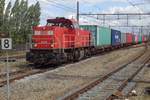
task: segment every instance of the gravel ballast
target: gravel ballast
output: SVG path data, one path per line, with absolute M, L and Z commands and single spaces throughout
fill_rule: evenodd
M 140 55 L 144 50 L 144 47 L 141 47 L 137 48 L 133 48 L 129 49 L 121 50 L 114 51 L 107 54 L 95 57 L 90 58 L 79 62 L 78 63 L 70 64 L 64 66 L 51 71 L 36 75 L 31 76 L 14 82 L 14 83 L 11 84 L 11 100 L 55 100 L 73 89 L 76 89 L 86 84 L 95 79 L 99 76 L 102 76 L 107 73 L 119 67 L 117 66 L 119 65 L 126 62 L 127 62 L 131 59 L 134 59 L 136 55 Z M 2 87 L 1 89 L 0 87 L 0 100 L 5 100 L 6 98 L 6 87 Z
M 138 96 L 133 96 L 129 97 L 129 100 L 150 100 L 150 95 L 145 94 L 144 92 L 146 87 L 150 87 L 150 84 L 148 83 L 143 83 L 145 82 L 141 83 L 140 82 L 138 83 L 137 84 L 134 90 L 136 91 L 137 95 Z M 150 82 L 150 68 L 145 66 L 145 67 L 142 71 L 144 72 L 140 72 L 142 73 L 136 78 L 133 80 L 139 81 L 143 81 Z

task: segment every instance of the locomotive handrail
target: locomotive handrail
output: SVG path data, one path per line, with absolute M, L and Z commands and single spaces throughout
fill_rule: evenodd
M 79 47 L 82 45 L 84 47 L 89 46 L 91 42 L 92 41 L 87 41 L 89 40 L 89 36 L 87 35 L 82 36 L 75 38 L 75 36 L 74 38 L 75 34 L 64 34 L 63 33 L 62 38 L 61 37 L 52 36 L 49 40 L 48 38 L 50 37 L 45 38 L 44 36 L 44 38 L 38 37 L 34 37 L 30 36 L 32 37 L 31 48 L 36 48 L 35 45 L 36 44 L 43 45 L 47 45 L 43 48 L 41 49 L 43 49 L 46 48 L 44 49 L 48 48 L 52 49 L 56 49 L 55 47 L 57 46 L 57 49 L 72 48 Z M 37 43 L 35 43 L 35 41 L 40 41 Z M 53 41 L 52 43 L 50 42 L 52 39 Z M 37 48 L 40 49 L 40 48 L 41 47 Z M 61 41 L 60 38 L 62 39 Z M 42 42 L 43 40 L 43 44 Z

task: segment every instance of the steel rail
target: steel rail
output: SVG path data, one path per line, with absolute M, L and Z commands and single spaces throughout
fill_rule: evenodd
M 39 71 L 34 71 L 36 72 L 24 73 L 23 73 L 20 75 L 15 76 L 17 77 L 13 77 L 13 75 L 9 76 L 12 77 L 10 79 L 10 83 L 16 80 L 18 80 L 23 78 L 34 74 L 39 73 Z M 5 79 L 3 80 L 1 80 L 0 83 L 0 87 L 3 87 L 5 84 L 6 86 L 7 80 Z M 19 72 L 18 74 L 20 74 Z
M 146 63 L 148 63 L 150 60 L 150 58 L 147 58 L 142 65 L 143 66 L 139 66 L 141 67 L 137 69 L 138 70 L 134 72 L 136 73 L 134 73 L 128 78 L 124 80 L 122 80 L 123 82 L 119 87 L 115 93 L 114 93 L 105 100 L 112 100 L 116 98 L 117 99 L 119 95 L 117 94 L 123 94 L 121 93 L 124 88 L 126 87 L 129 82 L 131 82 L 134 77 L 145 67 Z
M 144 51 L 142 54 L 137 56 L 138 57 L 134 57 L 136 58 L 130 61 L 126 64 L 124 64 L 120 67 L 115 70 L 114 70 L 109 73 L 98 79 L 93 82 L 92 82 L 85 86 L 70 94 L 68 94 L 61 98 L 63 99 L 60 100 L 73 100 L 79 97 L 79 95 L 80 95 L 86 92 L 94 87 L 102 82 L 110 77 L 110 76 L 124 68 L 128 65 L 132 63 L 134 61 L 135 61 L 140 57 L 146 53 Z
M 14 82 L 15 80 L 19 80 L 24 78 L 25 77 L 26 77 L 37 74 L 43 73 L 53 69 L 55 68 L 50 68 L 48 69 L 36 69 L 30 70 L 32 69 L 24 70 L 25 71 L 22 70 L 11 73 L 9 74 L 11 75 L 10 78 L 10 83 Z M 0 79 L 0 87 L 4 87 L 2 86 L 6 85 L 7 81 L 6 79 L 2 79 L 1 81 Z M 22 72 L 22 73 L 21 74 L 21 72 Z M 2 76 L 3 76 L 3 75 L 2 74 Z
M 14 60 L 18 59 L 22 59 L 25 58 L 25 55 L 20 55 L 18 56 L 10 56 L 9 59 L 14 59 Z M 6 59 L 6 57 L 0 57 L 0 61 L 5 61 Z
M 32 70 L 30 69 L 21 69 L 23 70 L 19 70 L 10 72 L 10 75 L 16 75 L 16 74 L 25 72 L 29 70 Z M 5 77 L 7 73 L 2 73 L 1 75 L 0 73 L 0 78 L 4 78 Z

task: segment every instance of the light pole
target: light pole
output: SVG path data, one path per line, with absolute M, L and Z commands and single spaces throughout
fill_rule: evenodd
M 79 1 L 77 0 L 77 21 L 79 25 Z

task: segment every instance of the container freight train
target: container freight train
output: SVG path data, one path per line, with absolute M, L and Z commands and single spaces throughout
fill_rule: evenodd
M 62 18 L 57 18 L 55 19 L 48 19 L 47 21 L 47 25 L 45 26 L 39 26 L 33 27 L 34 33 L 32 37 L 31 49 L 30 50 L 26 55 L 26 60 L 31 63 L 43 65 L 44 64 L 53 64 L 53 63 L 57 64 L 66 62 L 71 61 L 77 61 L 83 58 L 89 57 L 94 54 L 107 50 L 109 50 L 122 47 L 140 43 L 145 42 L 147 41 L 146 36 L 140 36 L 134 35 L 130 33 L 121 33 L 120 31 L 104 27 L 100 27 L 95 25 L 81 25 L 79 28 L 79 25 L 73 20 Z

